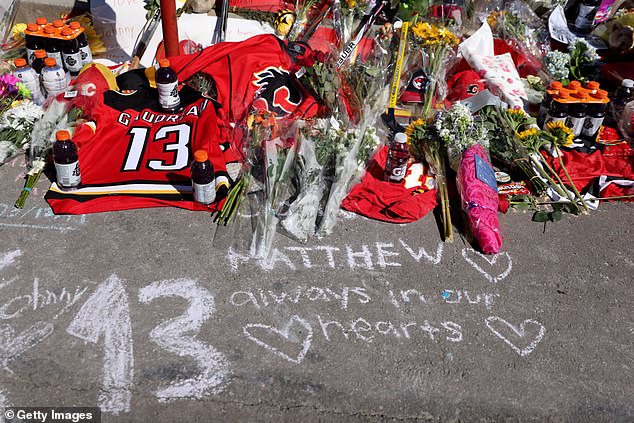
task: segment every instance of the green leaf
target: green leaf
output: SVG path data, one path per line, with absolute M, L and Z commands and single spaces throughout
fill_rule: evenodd
M 551 213 L 549 213 L 550 217 L 550 220 L 554 222 L 561 220 L 563 214 L 561 210 L 556 210 Z
M 542 211 L 538 211 L 534 213 L 532 217 L 532 221 L 537 222 L 547 222 L 550 220 L 549 213 Z

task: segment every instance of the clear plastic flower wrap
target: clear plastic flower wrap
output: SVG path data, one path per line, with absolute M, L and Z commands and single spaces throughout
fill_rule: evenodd
M 458 36 L 448 28 L 440 24 L 419 21 L 411 26 L 410 48 L 418 53 L 411 55 L 407 69 L 415 69 L 411 76 L 412 81 L 411 85 L 420 93 L 420 102 L 422 102 L 422 116 L 427 118 L 431 116 L 436 105 L 442 103 L 447 93 L 446 74 L 456 60 L 456 47 L 459 41 Z
M 315 141 L 310 135 L 310 128 L 304 131 L 300 130 L 296 143 L 296 159 L 294 168 L 293 183 L 295 187 L 295 192 L 289 204 L 285 205 L 281 211 L 282 218 L 281 225 L 287 233 L 298 240 L 305 242 L 315 233 L 315 227 L 326 185 L 322 176 L 323 167 L 317 159 Z M 299 122 L 300 125 L 306 128 L 305 122 Z
M 536 71 L 541 72 L 544 66 L 543 58 L 550 50 L 550 37 L 548 29 L 541 18 L 522 0 L 503 0 L 505 1 L 483 2 L 478 4 L 478 8 L 489 12 L 486 19 L 496 35 L 505 40 L 513 48 L 522 54 L 526 64 Z M 482 21 L 486 18 L 481 16 Z

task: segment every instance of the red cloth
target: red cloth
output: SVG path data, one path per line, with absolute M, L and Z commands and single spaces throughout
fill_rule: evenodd
M 360 183 L 356 185 L 342 203 L 342 208 L 349 211 L 374 219 L 394 223 L 408 223 L 413 222 L 421 218 L 436 206 L 436 189 L 425 190 L 424 181 L 417 187 L 406 189 L 403 183 L 383 182 L 385 164 L 388 147 L 386 146 L 378 152 L 371 160 L 366 172 Z
M 613 146 L 607 146 L 602 150 L 596 150 L 590 153 L 581 152 L 574 150 L 562 151 L 562 158 L 565 166 L 573 182 L 579 191 L 584 191 L 590 188 L 600 176 L 615 177 L 634 181 L 634 149 L 625 143 Z M 632 188 L 621 188 L 611 184 L 606 190 L 601 193 L 601 197 L 625 195 L 634 194 Z M 566 175 L 561 168 L 558 159 L 546 154 L 547 159 L 555 171 L 559 174 L 563 181 L 567 183 Z

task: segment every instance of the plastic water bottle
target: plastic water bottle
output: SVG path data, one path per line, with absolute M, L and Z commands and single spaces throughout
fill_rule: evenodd
M 56 59 L 50 57 L 45 59 L 45 67 L 42 71 L 42 84 L 47 94 L 47 98 L 54 96 L 66 90 L 68 83 L 64 70 L 57 64 Z
M 45 98 L 41 90 L 41 88 L 38 74 L 32 67 L 27 64 L 26 60 L 22 58 L 14 59 L 14 64 L 16 68 L 13 73 L 26 87 L 30 92 L 32 101 L 36 104 L 41 106 L 44 102 Z
M 194 154 L 194 160 L 191 165 L 192 185 L 194 197 L 195 201 L 202 204 L 210 204 L 214 202 L 216 198 L 216 190 L 213 164 L 209 161 L 207 152 L 203 150 L 197 150 Z
M 173 113 L 177 111 L 181 108 L 180 103 L 181 105 L 178 89 L 178 80 L 175 71 L 170 67 L 170 63 L 168 59 L 163 59 L 159 61 L 159 68 L 156 72 L 155 78 L 159 96 L 159 104 L 163 111 L 170 113 Z
M 41 36 L 36 35 L 39 30 L 39 26 L 34 23 L 29 23 L 25 32 L 25 45 L 27 53 L 27 59 L 29 64 L 32 64 L 35 59 L 35 51 L 41 49 L 45 48 L 45 41 Z
M 56 30 L 53 26 L 48 25 L 43 30 L 47 37 L 46 39 L 45 48 L 48 57 L 56 59 L 56 62 L 61 65 L 63 62 L 62 58 L 60 40 L 55 38 Z
M 82 66 L 92 62 L 92 52 L 91 52 L 87 36 L 85 32 L 81 30 L 82 28 L 80 22 L 72 21 L 69 25 L 72 30 L 77 34 L 77 40 L 79 44 L 79 48 L 81 53 Z
M 69 72 L 71 76 L 77 76 L 83 67 L 82 62 L 81 54 L 78 41 L 73 30 L 68 27 L 66 27 L 61 30 L 61 35 L 65 38 L 61 41 L 62 55 L 64 66 Z
M 385 181 L 394 182 L 399 182 L 403 180 L 405 176 L 409 157 L 409 151 L 407 143 L 407 134 L 399 132 L 395 134 L 393 142 L 390 145 L 387 156 L 385 168 Z
M 59 187 L 69 189 L 76 188 L 81 182 L 81 178 L 78 155 L 77 148 L 70 138 L 70 133 L 64 129 L 56 132 L 56 141 L 53 146 L 53 155 L 56 172 L 56 180 Z
M 44 61 L 47 56 L 46 55 L 46 51 L 42 49 L 39 49 L 35 51 L 35 58 L 31 65 L 31 67 L 39 74 L 37 75 L 41 74 L 42 70 L 45 66 Z

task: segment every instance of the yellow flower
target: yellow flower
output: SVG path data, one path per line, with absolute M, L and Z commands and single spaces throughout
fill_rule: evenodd
M 514 115 L 518 117 L 525 117 L 526 114 L 525 114 L 524 110 L 520 109 L 506 109 L 506 111 L 508 114 L 513 116 Z
M 487 19 L 487 21 L 489 25 L 492 29 L 495 29 L 496 26 L 498 21 L 499 16 L 503 15 L 502 14 L 502 13 L 498 11 L 495 11 L 491 12 Z
M 538 129 L 536 128 L 530 128 L 528 129 L 523 131 L 517 134 L 520 139 L 523 140 L 532 136 L 533 136 L 537 135 L 538 131 Z
M 566 126 L 564 122 L 560 121 L 551 121 L 546 124 L 546 129 L 552 132 L 557 129 L 560 129 L 568 134 L 572 134 L 572 130 L 568 127 Z
M 26 24 L 22 23 L 17 23 L 19 24 L 15 24 L 12 28 L 12 35 L 13 39 L 17 40 L 23 38 L 24 36 L 24 31 L 26 30 L 27 26 Z

